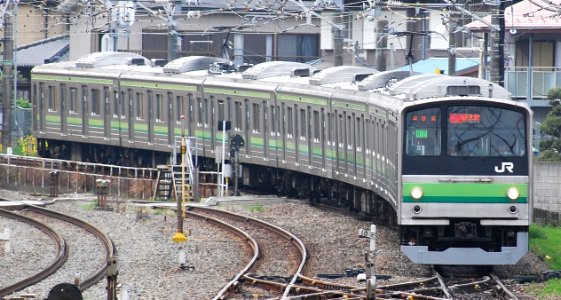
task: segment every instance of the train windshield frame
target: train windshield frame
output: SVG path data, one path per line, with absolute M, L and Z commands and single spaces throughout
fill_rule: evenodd
M 517 156 L 520 157 L 525 155 L 527 151 L 526 146 L 526 132 L 525 117 L 522 113 L 498 107 L 478 106 L 449 106 L 447 114 L 447 154 L 451 156 L 503 157 Z
M 526 117 L 523 112 L 501 107 L 495 107 L 475 104 L 463 105 L 452 104 L 426 108 L 422 108 L 407 112 L 405 116 L 405 127 L 404 152 L 407 157 L 425 157 L 446 155 L 452 157 L 522 157 L 528 154 L 526 139 Z

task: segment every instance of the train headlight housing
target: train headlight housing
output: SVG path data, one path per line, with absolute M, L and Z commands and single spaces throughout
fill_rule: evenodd
M 410 193 L 413 199 L 415 200 L 419 200 L 423 195 L 423 191 L 421 187 L 413 187 Z
M 520 193 L 516 187 L 512 187 L 508 189 L 507 194 L 508 198 L 513 201 L 519 198 L 520 194 Z

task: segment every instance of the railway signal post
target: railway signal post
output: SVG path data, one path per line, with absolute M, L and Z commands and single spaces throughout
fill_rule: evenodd
M 183 227 L 183 219 L 185 216 L 185 191 L 186 193 L 185 184 L 185 162 L 186 150 L 185 127 L 185 117 L 183 114 L 181 117 L 181 130 L 182 134 L 181 141 L 181 157 L 182 161 L 181 163 L 182 181 L 181 186 L 182 188 L 181 199 L 177 198 L 177 228 L 176 232 L 172 238 L 172 241 L 176 243 L 182 243 L 187 241 L 187 238 L 184 232 Z
M 375 261 L 376 236 L 376 225 L 371 225 L 370 231 L 362 229 L 359 229 L 359 237 L 366 238 L 370 238 L 370 251 L 365 253 L 365 266 L 366 268 L 365 273 L 367 280 L 367 299 L 371 300 L 375 299 L 376 284 L 375 265 L 374 261 Z

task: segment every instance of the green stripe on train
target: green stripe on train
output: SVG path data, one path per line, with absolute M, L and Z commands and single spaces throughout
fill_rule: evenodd
M 366 105 L 364 104 L 358 104 L 343 102 L 333 100 L 332 102 L 332 106 L 335 108 L 349 108 L 355 110 L 362 111 L 366 111 Z
M 317 105 L 321 105 L 326 106 L 327 104 L 327 100 L 325 99 L 313 97 L 309 97 L 300 95 L 293 95 L 280 93 L 277 95 L 277 99 L 287 101 L 292 101 L 306 103 Z
M 35 74 L 33 75 L 32 76 L 32 80 L 56 81 L 69 82 L 81 83 L 88 84 L 96 84 L 109 85 L 113 85 L 113 80 L 102 79 L 94 78 L 90 78 L 62 76 L 48 75 L 43 75 Z
M 218 94 L 229 95 L 247 97 L 251 97 L 265 99 L 270 99 L 270 94 L 268 93 L 260 92 L 256 92 L 240 90 L 229 89 L 215 88 L 205 87 L 204 90 L 205 93 Z
M 157 89 L 174 90 L 183 91 L 196 92 L 198 87 L 182 84 L 175 84 L 161 83 L 157 83 L 141 81 L 136 81 L 124 80 L 120 82 L 122 87 L 137 87 L 149 89 Z
M 520 193 L 520 197 L 514 202 L 519 203 L 528 203 L 528 184 L 509 184 L 477 183 L 403 183 L 403 202 L 420 202 L 425 203 L 429 202 L 440 203 L 514 203 L 507 196 L 508 189 L 512 187 L 516 187 Z M 423 189 L 423 196 L 419 201 L 415 201 L 410 195 L 410 191 L 415 187 L 419 187 Z

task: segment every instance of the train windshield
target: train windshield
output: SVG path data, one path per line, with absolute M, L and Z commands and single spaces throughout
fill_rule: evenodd
M 429 108 L 408 113 L 406 119 L 406 155 L 413 156 L 436 156 L 441 154 L 441 108 Z
M 474 156 L 483 157 L 524 156 L 526 152 L 525 135 L 525 118 L 522 113 L 505 109 L 495 107 L 475 106 L 449 106 L 447 113 L 447 154 L 451 156 Z

